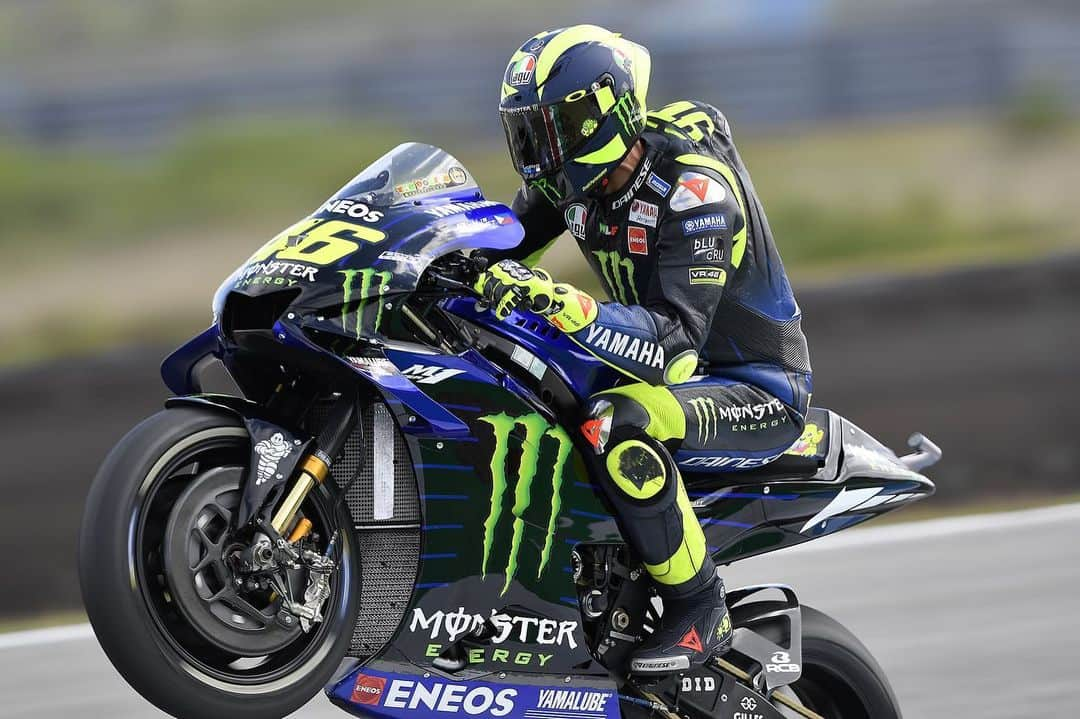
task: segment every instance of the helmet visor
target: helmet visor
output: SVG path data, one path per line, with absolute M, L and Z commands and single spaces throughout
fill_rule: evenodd
M 553 104 L 501 110 L 501 116 L 512 160 L 518 172 L 526 179 L 532 179 L 549 174 L 559 169 L 583 147 L 597 130 L 604 117 L 595 93 L 590 93 L 571 100 L 562 100 Z

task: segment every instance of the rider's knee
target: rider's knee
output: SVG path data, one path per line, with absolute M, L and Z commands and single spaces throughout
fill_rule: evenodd
M 647 409 L 637 401 L 624 395 L 604 393 L 592 396 L 587 407 L 586 418 L 582 426 L 582 431 L 598 454 L 602 454 L 609 448 L 626 439 L 646 435 L 651 418 Z

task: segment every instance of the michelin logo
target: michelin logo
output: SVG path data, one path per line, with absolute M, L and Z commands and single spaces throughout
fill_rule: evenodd
M 262 440 L 255 445 L 254 452 L 260 456 L 257 467 L 257 474 L 256 485 L 260 485 L 276 476 L 279 462 L 291 453 L 292 449 L 281 433 L 274 433 L 270 438 Z

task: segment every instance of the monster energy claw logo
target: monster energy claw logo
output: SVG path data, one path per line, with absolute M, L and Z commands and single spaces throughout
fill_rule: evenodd
M 698 435 L 699 445 L 703 445 L 710 439 L 715 437 L 718 432 L 719 414 L 717 405 L 714 399 L 706 397 L 690 399 L 689 403 L 694 409 L 698 425 Z
M 617 252 L 611 251 L 598 250 L 592 252 L 598 259 L 603 277 L 615 300 L 622 304 L 639 304 L 639 298 L 635 283 L 635 274 L 633 262 L 630 258 L 623 258 Z
M 349 305 L 355 295 L 359 302 L 355 309 L 355 324 L 354 329 L 357 340 L 361 338 L 363 327 L 362 321 L 365 309 L 369 306 L 369 300 L 375 299 L 376 313 L 373 329 L 376 333 L 380 329 L 383 307 L 381 300 L 381 295 L 386 292 L 392 275 L 386 271 L 376 271 L 369 268 L 360 270 L 348 270 L 338 271 L 345 277 L 342 284 L 343 290 L 342 312 L 341 317 L 343 330 L 347 330 L 348 325 Z
M 557 186 L 552 183 L 549 178 L 545 177 L 529 181 L 529 185 L 541 192 L 552 205 L 556 205 L 563 198 Z
M 631 135 L 636 134 L 635 127 L 640 124 L 640 111 L 634 100 L 633 93 L 627 92 L 620 97 L 613 109 L 614 114 L 618 117 L 623 127 L 626 134 Z
M 557 520 L 561 507 L 561 491 L 565 465 L 572 447 L 571 439 L 561 427 L 549 425 L 543 417 L 535 413 L 513 418 L 504 412 L 494 415 L 487 415 L 478 419 L 493 428 L 495 442 L 490 464 L 492 487 L 490 511 L 484 523 L 482 577 L 486 576 L 495 542 L 495 534 L 503 514 L 504 496 L 508 490 L 508 465 L 510 436 L 519 424 L 524 430 L 516 484 L 513 491 L 512 521 L 512 538 L 505 570 L 505 582 L 499 595 L 505 594 L 516 573 L 525 525 L 524 515 L 530 506 L 532 490 L 543 450 L 554 445 L 554 458 L 550 469 L 551 485 L 551 503 L 545 542 L 541 552 L 537 577 L 541 576 L 549 561 Z

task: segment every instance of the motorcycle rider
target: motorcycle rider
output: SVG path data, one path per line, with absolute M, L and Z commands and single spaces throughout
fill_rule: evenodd
M 810 364 L 798 308 L 750 177 L 734 146 L 728 121 L 714 106 L 694 101 L 675 102 L 653 112 L 645 111 L 651 61 L 646 49 L 598 26 L 582 25 L 537 34 L 512 55 L 502 82 L 500 112 L 514 166 L 525 182 L 512 204 L 526 231 L 522 243 L 510 252 L 495 253 L 476 285 L 501 318 L 519 306 L 537 312 L 586 350 L 621 371 L 630 381 L 591 397 L 582 429 L 608 471 L 602 482 L 627 541 L 640 558 L 665 601 L 662 625 L 633 652 L 630 670 L 639 674 L 681 671 L 729 648 L 732 632 L 724 591 L 681 477 L 678 466 L 737 470 L 761 466 L 778 457 L 800 437 L 811 390 Z M 567 228 L 613 301 L 602 303 L 534 266 L 544 251 Z

